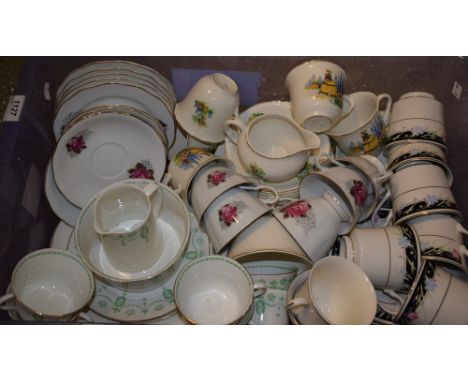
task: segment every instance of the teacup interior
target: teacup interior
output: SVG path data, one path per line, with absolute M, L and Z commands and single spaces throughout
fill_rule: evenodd
M 327 262 L 317 263 L 312 270 L 310 278 L 309 289 L 314 304 L 321 314 L 329 323 L 336 324 L 369 324 L 374 317 L 376 310 L 376 301 L 375 292 L 370 282 L 363 272 L 355 265 L 349 261 L 341 258 L 329 258 L 333 260 Z
M 305 148 L 306 147 L 304 139 L 298 131 L 292 124 L 285 120 L 277 118 L 268 118 L 260 120 L 252 125 L 249 130 L 249 140 L 254 149 L 259 153 L 266 156 L 274 158 L 282 158 L 294 153 Z
M 251 303 L 253 294 L 252 285 L 248 275 L 237 265 L 227 261 L 220 256 L 219 259 L 205 258 L 205 261 L 198 262 L 189 267 L 181 277 L 179 282 L 176 286 L 176 293 L 178 305 L 183 314 L 192 321 L 202 324 L 229 324 L 239 319 L 247 310 Z
M 147 197 L 143 192 L 135 187 L 128 185 L 121 185 L 118 187 L 110 189 L 100 196 L 95 205 L 95 211 L 96 221 L 104 232 L 109 233 L 126 233 L 131 232 L 142 224 L 146 220 L 151 207 Z
M 373 118 L 378 106 L 377 103 L 377 98 L 372 94 L 364 92 L 365 93 L 355 93 L 350 96 L 355 103 L 355 106 L 351 113 L 341 121 L 337 126 L 332 129 L 332 133 L 335 135 L 346 134 L 355 131 L 369 122 Z
M 24 261 L 15 273 L 12 282 L 13 289 L 18 300 L 36 313 L 45 315 L 58 316 L 71 313 L 83 307 L 88 301 L 90 297 L 92 285 L 90 274 L 79 260 L 70 255 L 65 255 L 60 252 L 51 252 L 49 253 L 39 254 Z

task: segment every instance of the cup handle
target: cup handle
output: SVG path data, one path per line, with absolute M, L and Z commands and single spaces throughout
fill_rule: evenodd
M 287 305 L 287 309 L 290 310 L 300 306 L 304 306 L 309 304 L 310 303 L 306 299 L 302 297 L 298 297 L 291 300 Z
M 371 223 L 373 223 L 379 220 L 378 216 L 377 215 L 379 211 L 382 207 L 385 202 L 390 198 L 391 194 L 389 189 L 386 193 L 376 207 L 372 215 L 371 219 Z M 383 226 L 386 227 L 389 225 L 392 220 L 393 216 L 393 212 L 394 211 L 390 210 L 386 218 Z
M 399 305 L 399 307 L 394 311 L 385 307 L 380 304 L 378 304 L 381 310 L 393 316 L 397 316 L 405 302 L 402 297 L 400 297 L 397 293 L 392 290 L 388 289 L 385 289 L 381 291 L 383 292 L 383 293 L 397 301 Z
M 245 128 L 246 127 L 243 121 L 238 117 L 234 116 L 230 119 L 225 121 L 224 129 L 225 135 L 227 135 L 231 140 L 231 141 L 237 145 L 239 137 L 242 132 Z
M 169 184 L 172 179 L 172 176 L 169 172 L 165 174 L 161 182 L 163 184 L 167 186 L 169 186 Z M 182 191 L 182 187 L 180 185 L 176 188 L 171 188 L 179 195 L 180 195 Z
M 384 173 L 384 174 L 377 178 L 377 180 L 381 183 L 388 181 L 393 175 L 394 173 L 392 171 L 388 171 Z
M 387 100 L 387 104 L 382 117 L 384 124 L 384 126 L 388 124 L 390 116 L 390 114 L 392 103 L 392 99 L 390 95 L 386 93 L 383 93 L 379 95 L 378 94 L 377 99 L 378 105 L 380 106 L 381 101 L 385 99 Z
M 320 159 L 322 158 L 326 158 L 327 160 L 328 161 L 335 165 L 339 167 L 346 167 L 345 165 L 335 160 L 331 154 L 329 153 L 321 153 L 314 158 L 314 166 L 320 171 L 324 171 L 325 169 L 320 163 Z
M 81 312 L 80 312 L 77 318 L 82 320 L 78 322 L 81 322 L 94 323 L 94 321 L 87 313 Z
M 151 197 L 152 194 L 157 190 L 158 190 L 159 186 L 156 182 L 152 182 L 148 184 L 141 190 L 147 195 L 145 196 Z
M 468 235 L 468 230 L 467 230 L 459 223 L 457 223 L 456 228 L 456 230 L 460 233 L 465 234 L 463 235 Z
M 466 269 L 468 268 L 467 265 L 468 250 L 463 244 L 458 247 L 459 254 L 460 252 L 461 261 L 463 268 Z
M 271 192 L 275 195 L 273 199 L 269 200 L 264 200 L 263 202 L 268 205 L 275 204 L 278 202 L 279 198 L 277 191 L 273 188 L 269 186 L 265 186 L 261 185 L 259 186 L 254 186 L 256 187 L 250 186 L 240 186 L 239 188 L 243 190 L 253 191 L 257 191 L 263 189 L 267 190 Z
M 266 293 L 267 287 L 264 283 L 257 283 L 255 284 L 254 285 L 254 298 L 258 297 Z
M 13 293 L 9 293 L 0 297 L 0 305 L 0 309 L 4 310 L 6 309 L 2 309 L 1 306 L 6 302 L 16 297 L 15 296 Z

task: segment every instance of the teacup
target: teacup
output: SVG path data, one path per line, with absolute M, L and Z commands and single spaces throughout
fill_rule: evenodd
M 351 260 L 361 268 L 367 275 L 372 282 L 375 288 L 382 289 L 403 290 L 408 291 L 416 277 L 416 273 L 419 265 L 418 260 L 417 248 L 413 234 L 407 226 L 392 226 L 391 227 L 361 228 L 356 228 L 351 231 L 350 236 L 353 254 Z M 342 251 L 348 256 L 350 249 L 346 248 L 351 244 L 345 242 L 346 249 Z
M 389 121 L 391 105 L 392 105 L 391 96 L 387 94 L 376 95 L 370 92 L 358 92 L 348 95 L 354 101 L 355 107 L 349 115 L 341 120 L 338 124 L 327 132 L 327 133 L 338 146 L 345 155 L 359 155 L 366 154 L 379 155 L 382 150 L 382 146 L 384 139 L 384 133 L 383 128 Z M 386 100 L 386 107 L 383 116 L 379 110 L 379 106 L 382 100 Z
M 246 269 L 236 261 L 219 255 L 212 255 L 199 258 L 186 265 L 180 272 L 175 282 L 174 291 L 175 303 L 182 314 L 191 324 L 235 324 L 248 312 L 253 300 L 255 291 L 259 294 L 264 293 L 267 288 L 263 285 L 255 285 Z
M 348 115 L 354 109 L 354 101 L 344 96 L 344 86 L 346 79 L 346 75 L 343 69 L 334 63 L 322 61 L 308 61 L 297 66 L 288 73 L 285 84 L 290 96 L 291 110 L 294 119 L 307 130 L 317 133 L 324 132 L 330 129 L 337 124 L 340 120 Z M 348 103 L 348 107 L 346 111 L 342 111 L 345 98 Z
M 211 153 L 215 152 L 218 146 L 218 144 L 206 143 L 196 139 L 196 138 L 188 134 L 187 137 L 187 147 L 194 148 L 201 148 Z
M 12 293 L 0 297 L 0 306 L 14 298 L 19 309 L 26 310 L 35 320 L 54 321 L 70 321 L 80 317 L 87 321 L 91 321 L 87 315 L 81 312 L 93 297 L 95 285 L 93 276 L 84 264 L 77 257 L 66 251 L 50 248 L 46 248 L 31 253 L 20 260 L 13 271 L 11 283 Z
M 416 166 L 423 164 L 433 164 L 438 166 L 443 169 L 447 179 L 448 185 L 451 186 L 453 182 L 453 174 L 450 168 L 445 162 L 435 158 L 429 157 L 423 157 L 419 158 L 418 157 L 414 158 L 408 159 L 401 162 L 391 170 L 395 173 L 407 167 Z
M 292 254 L 296 256 L 308 259 L 303 250 L 296 241 L 280 223 L 270 213 L 259 218 L 234 238 L 229 249 L 228 256 L 234 259 L 241 257 L 246 254 L 258 252 L 280 252 Z
M 255 308 L 251 323 L 258 325 L 287 325 L 289 322 L 286 306 L 286 294 L 290 284 L 297 274 L 298 269 L 294 267 L 290 267 L 282 265 L 276 265 L 266 262 L 255 262 L 243 263 L 243 265 L 250 275 L 255 284 L 266 286 L 266 290 L 261 296 L 255 297 L 254 302 Z
M 239 117 L 226 121 L 226 133 L 237 146 L 237 150 L 244 167 L 254 175 L 266 181 L 276 183 L 286 181 L 296 176 L 303 169 L 309 158 L 311 150 L 319 151 L 321 141 L 317 135 L 304 129 L 291 119 L 282 115 L 268 114 L 252 119 L 247 126 Z
M 147 269 L 158 260 L 162 252 L 162 235 L 154 229 L 155 221 L 158 217 L 163 201 L 163 192 L 158 192 L 159 186 L 156 182 L 151 182 L 142 189 L 134 185 L 120 183 L 111 185 L 100 192 L 94 206 L 94 225 L 96 232 L 100 235 L 101 241 L 109 262 L 117 269 L 127 272 L 141 271 Z
M 162 183 L 169 184 L 179 195 L 185 195 L 189 184 L 194 174 L 201 165 L 216 157 L 211 153 L 204 149 L 196 147 L 189 147 L 181 150 L 172 158 L 169 164 L 167 173 Z
M 322 197 L 297 200 L 273 211 L 274 216 L 297 242 L 312 261 L 314 262 L 326 255 L 336 240 L 341 225 L 343 221 L 349 221 L 351 217 L 346 209 L 341 206 L 329 192 L 323 191 Z
M 394 146 L 403 144 L 408 140 L 428 141 L 444 146 L 446 141 L 446 132 L 443 123 L 432 120 L 420 118 L 414 118 L 410 119 L 406 119 L 390 123 L 385 129 L 385 139 L 388 146 Z
M 436 262 L 426 261 L 420 272 L 417 284 L 410 296 L 402 311 L 397 318 L 399 324 L 417 324 L 428 325 L 436 322 L 440 324 L 466 324 L 468 318 L 465 304 L 460 303 L 464 298 L 468 292 L 466 282 L 462 284 L 455 281 L 455 288 L 449 293 L 453 280 L 456 279 L 453 275 L 435 263 Z M 447 311 L 440 312 L 446 298 L 447 299 Z M 454 298 L 459 302 L 454 304 Z
M 464 255 L 460 251 L 460 247 L 463 243 L 463 234 L 468 234 L 468 231 L 459 223 L 459 219 L 449 215 L 443 214 L 432 214 L 411 219 L 408 223 L 415 230 L 420 244 L 422 256 L 427 259 L 452 265 L 466 271 L 466 260 Z
M 226 164 L 231 161 L 222 159 L 208 162 L 198 169 L 189 185 L 188 194 L 188 200 L 199 222 L 208 207 L 216 198 L 227 190 L 231 189 L 237 186 L 249 184 L 255 186 L 259 185 L 252 178 L 250 179 L 237 173 L 233 164 Z
M 434 96 L 429 93 L 415 92 L 407 93 L 400 97 L 398 101 L 393 104 L 390 119 L 390 123 L 394 123 L 400 121 L 410 119 L 424 119 L 436 121 L 442 124 L 444 123 L 443 104 L 436 100 Z
M 430 142 L 420 142 L 408 141 L 407 143 L 400 145 L 386 148 L 388 161 L 387 169 L 395 169 L 400 164 L 405 162 L 410 159 L 417 158 L 433 158 L 446 163 L 447 161 L 444 151 L 441 147 Z
M 396 172 L 390 179 L 390 193 L 392 201 L 393 217 L 395 224 L 399 224 L 419 215 L 422 213 L 427 214 L 439 213 L 442 212 L 452 214 L 459 214 L 456 208 L 456 203 L 444 170 L 440 167 L 436 165 L 428 163 L 422 163 L 417 165 L 406 167 Z
M 355 264 L 344 258 L 332 256 L 321 259 L 315 263 L 309 274 L 308 278 L 296 292 L 293 298 L 287 302 L 287 309 L 292 312 L 299 323 L 308 325 L 321 324 L 363 325 L 371 323 L 376 313 L 377 305 L 376 293 L 371 282 L 363 271 Z
M 224 142 L 224 121 L 228 119 L 233 115 L 238 115 L 239 100 L 238 87 L 234 80 L 223 74 L 219 73 L 215 73 L 203 77 L 197 81 L 183 100 L 176 105 L 175 110 L 175 116 L 180 126 L 185 132 L 199 141 L 209 144 L 218 144 Z
M 210 204 L 205 213 L 202 220 L 202 225 L 205 229 L 212 243 L 214 250 L 219 253 L 241 232 L 256 220 L 270 211 L 271 207 L 267 206 L 264 202 L 254 196 L 250 191 L 234 188 L 227 191 L 218 197 Z

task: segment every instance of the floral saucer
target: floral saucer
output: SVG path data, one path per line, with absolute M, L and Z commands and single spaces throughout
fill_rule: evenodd
M 52 170 L 51 162 L 49 162 L 46 169 L 45 180 L 45 194 L 51 208 L 56 215 L 70 226 L 74 227 L 81 211 L 81 209 L 69 202 L 66 198 L 60 191 L 56 185 Z M 53 249 L 57 247 L 52 246 Z
M 90 304 L 90 309 L 99 315 L 112 320 L 122 322 L 127 322 L 152 320 L 166 315 L 176 309 L 173 293 L 173 287 L 179 271 L 187 264 L 195 259 L 209 254 L 210 244 L 207 235 L 201 231 L 195 217 L 190 213 L 191 229 L 189 243 L 183 255 L 172 267 L 153 279 L 142 282 L 126 284 L 111 283 L 97 277 L 95 278 L 96 286 L 95 294 Z M 73 240 L 70 240 L 69 252 L 78 253 Z
M 105 113 L 78 121 L 65 132 L 58 142 L 52 161 L 53 174 L 58 188 L 69 201 L 81 209 L 91 197 L 105 187 L 117 181 L 132 178 L 144 178 L 159 181 L 163 176 L 166 165 L 166 149 L 162 140 L 152 127 L 135 117 L 121 114 Z

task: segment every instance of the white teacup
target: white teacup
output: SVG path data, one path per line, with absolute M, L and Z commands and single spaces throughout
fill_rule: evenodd
M 11 283 L 12 293 L 0 297 L 0 306 L 14 298 L 19 309 L 24 310 L 32 315 L 35 320 L 54 321 L 70 321 L 80 317 L 87 321 L 91 321 L 87 315 L 81 312 L 93 297 L 95 285 L 93 276 L 81 260 L 67 251 L 50 248 L 46 248 L 30 253 L 18 262 L 13 272 Z
M 297 242 L 312 261 L 314 262 L 326 255 L 336 240 L 342 222 L 351 220 L 351 217 L 346 208 L 342 207 L 337 199 L 333 195 L 325 190 L 320 198 L 310 198 L 297 200 L 273 211 L 273 214 L 276 218 Z
M 417 251 L 417 247 L 412 234 L 407 227 L 392 226 L 381 228 L 356 228 L 350 233 L 353 255 L 351 260 L 359 266 L 367 275 L 372 282 L 375 288 L 382 289 L 404 290 L 409 290 L 415 278 L 418 265 Z M 348 253 L 348 248 L 343 252 Z M 349 243 L 345 243 L 347 248 Z
M 219 253 L 241 232 L 257 219 L 270 211 L 271 207 L 268 206 L 249 191 L 238 188 L 228 190 L 218 197 L 210 204 L 205 213 L 202 220 L 202 224 L 208 235 L 215 251 Z
M 260 285 L 264 285 L 267 289 L 261 296 L 255 297 L 254 302 L 255 308 L 251 323 L 258 325 L 287 325 L 289 322 L 286 306 L 286 294 L 289 286 L 295 277 L 298 269 L 294 267 L 290 267 L 283 265 L 276 265 L 266 262 L 260 261 L 256 262 L 242 263 L 250 275 L 254 283 Z
M 418 158 L 431 158 L 436 159 L 445 163 L 447 162 L 444 151 L 441 147 L 430 142 L 416 142 L 408 141 L 407 143 L 387 148 L 388 166 L 389 169 L 393 169 L 411 159 Z
M 340 121 L 336 126 L 327 132 L 332 139 L 346 155 L 359 155 L 366 154 L 379 155 L 382 149 L 382 144 L 384 140 L 384 134 L 383 127 L 388 124 L 392 102 L 390 95 L 386 94 L 376 95 L 370 92 L 358 92 L 348 95 L 354 102 L 355 106 L 351 113 Z M 379 106 L 382 100 L 387 100 L 386 107 L 382 116 L 379 110 Z
M 324 132 L 330 129 L 337 124 L 340 120 L 348 115 L 354 109 L 354 102 L 344 95 L 344 86 L 346 79 L 346 75 L 343 69 L 334 63 L 322 61 L 308 61 L 297 66 L 288 73 L 285 84 L 290 96 L 291 110 L 294 119 L 307 130 L 317 133 Z M 348 103 L 347 111 L 343 111 L 343 105 L 346 97 Z
M 468 231 L 460 224 L 458 219 L 453 216 L 444 214 L 434 214 L 413 218 L 407 223 L 416 231 L 421 249 L 421 253 L 424 258 L 453 265 L 466 271 L 466 259 L 460 249 L 463 244 L 463 234 L 468 234 Z
M 453 214 L 458 214 L 455 200 L 450 188 L 449 182 L 444 171 L 440 166 L 429 163 L 421 163 L 421 164 L 405 167 L 395 173 L 390 180 L 390 191 L 392 202 L 392 206 L 395 224 L 399 224 L 419 215 L 420 213 L 429 214 L 441 212 Z
M 363 271 L 355 264 L 344 258 L 332 256 L 321 259 L 315 263 L 309 274 L 308 278 L 296 292 L 293 299 L 288 301 L 287 308 L 292 312 L 299 323 L 308 325 L 321 324 L 342 324 L 347 325 L 370 324 L 376 315 L 377 303 L 376 294 L 371 282 Z
M 100 235 L 103 247 L 110 263 L 117 269 L 128 272 L 140 271 L 148 268 L 156 262 L 162 253 L 162 238 L 155 228 L 155 222 L 158 217 L 163 201 L 163 193 L 158 191 L 159 185 L 153 181 L 142 189 L 134 185 L 121 183 L 112 185 L 101 191 L 94 205 L 94 224 L 96 232 Z
M 218 255 L 200 257 L 186 265 L 180 272 L 175 282 L 174 291 L 175 303 L 182 314 L 191 324 L 235 324 L 246 314 L 251 306 L 254 296 L 255 289 L 260 293 L 264 293 L 266 289 L 264 285 L 254 285 L 249 273 L 237 261 Z
M 238 114 L 239 100 L 238 87 L 234 80 L 223 74 L 219 73 L 215 73 L 203 77 L 196 82 L 183 100 L 176 105 L 175 110 L 175 116 L 181 128 L 189 135 L 202 142 L 214 144 L 218 144 L 224 141 L 224 121 L 228 119 L 233 115 Z
M 385 129 L 385 138 L 388 146 L 394 146 L 404 144 L 408 140 L 429 141 L 441 145 L 445 145 L 446 139 L 446 132 L 443 123 L 433 120 L 418 118 L 413 118 L 411 119 L 406 119 L 390 123 Z
M 390 122 L 393 123 L 404 120 L 417 118 L 420 119 L 424 119 L 436 121 L 443 124 L 444 123 L 443 106 L 440 102 L 436 100 L 434 96 L 429 93 L 415 92 L 407 93 L 401 96 L 399 100 L 395 102 L 392 108 Z

